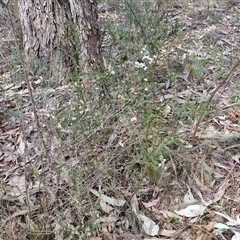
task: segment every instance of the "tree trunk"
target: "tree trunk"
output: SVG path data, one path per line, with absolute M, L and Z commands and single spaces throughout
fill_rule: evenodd
M 32 55 L 50 60 L 56 57 L 60 51 L 61 61 L 68 65 L 70 63 L 80 71 L 97 70 L 102 70 L 103 68 L 102 60 L 100 54 L 100 33 L 98 23 L 97 4 L 97 0 L 18 0 L 19 12 L 21 22 L 23 38 L 23 46 L 26 53 L 31 56 Z

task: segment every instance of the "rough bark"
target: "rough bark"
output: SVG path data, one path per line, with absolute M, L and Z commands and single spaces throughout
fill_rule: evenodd
M 55 56 L 55 53 L 61 50 L 64 52 L 62 61 L 69 62 L 69 56 L 65 50 L 78 51 L 74 53 L 79 68 L 83 71 L 92 70 L 101 70 L 103 66 L 99 51 L 100 47 L 100 33 L 98 23 L 97 4 L 97 0 L 18 0 L 19 12 L 21 22 L 23 37 L 23 44 L 25 52 L 29 55 L 34 55 L 38 57 L 49 59 Z M 72 49 L 74 44 L 79 47 Z

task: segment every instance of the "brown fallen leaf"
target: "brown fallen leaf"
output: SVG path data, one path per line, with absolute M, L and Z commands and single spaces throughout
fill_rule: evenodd
M 219 201 L 223 196 L 226 190 L 229 186 L 230 184 L 229 185 L 229 180 L 227 180 L 227 181 L 223 183 L 223 186 L 222 184 L 218 191 L 214 196 L 213 202 L 215 202 L 215 203 Z
M 227 129 L 228 130 L 232 132 L 236 132 L 240 133 L 240 129 L 236 127 L 232 126 L 228 126 Z
M 108 228 L 102 228 L 101 231 L 104 236 L 104 240 L 113 240 L 113 237 L 112 236 L 107 229 Z
M 160 197 L 159 197 L 156 199 L 152 200 L 146 203 L 144 202 L 141 203 L 147 208 L 149 208 L 157 205 L 160 199 Z
M 240 113 L 238 112 L 233 108 L 229 108 L 228 114 L 230 117 L 233 123 L 238 123 L 239 117 L 240 117 Z
M 13 196 L 18 196 L 22 194 L 26 191 L 26 180 L 24 175 L 20 176 L 18 175 L 14 175 L 9 178 L 8 185 L 12 187 L 12 188 L 16 190 L 12 191 L 11 191 Z M 11 195 L 10 193 L 9 195 Z

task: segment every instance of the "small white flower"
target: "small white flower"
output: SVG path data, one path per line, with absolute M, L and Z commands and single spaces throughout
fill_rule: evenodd
M 167 169 L 165 165 L 166 159 L 164 159 L 161 161 L 162 162 L 158 164 L 159 168 L 163 168 L 165 171 Z
M 145 60 L 149 60 L 149 56 L 147 55 L 145 55 L 145 57 L 144 55 L 142 59 Z
M 135 63 L 135 67 L 138 68 L 139 68 L 140 63 L 136 61 Z
M 148 90 L 147 86 L 144 90 L 145 91 L 147 92 Z
M 147 70 L 147 66 L 143 63 L 140 63 L 136 61 L 135 64 L 136 69 L 137 68 L 141 68 L 145 70 Z
M 121 139 L 118 143 L 120 147 L 124 147 L 124 143 Z
M 115 75 L 115 71 L 112 70 L 110 73 L 111 75 Z
M 149 64 L 152 64 L 154 59 L 149 57 L 149 58 L 148 61 L 149 59 Z
M 137 119 L 137 117 L 132 117 L 131 120 L 131 122 L 135 122 Z
M 147 49 L 146 44 L 142 49 L 140 53 L 144 55 L 148 55 L 149 53 Z
M 154 59 L 148 56 L 150 55 L 147 55 L 143 57 L 143 60 L 147 60 L 149 64 L 152 64 L 153 60 Z
M 146 78 L 143 79 L 145 80 L 143 81 L 148 82 L 148 79 Z
M 144 46 L 141 51 L 140 53 L 143 54 L 146 52 L 146 46 Z

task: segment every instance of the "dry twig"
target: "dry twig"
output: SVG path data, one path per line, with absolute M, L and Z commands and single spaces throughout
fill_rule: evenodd
M 236 69 L 240 64 L 240 59 L 238 59 L 238 60 L 234 66 L 232 67 L 230 71 L 220 84 L 219 84 L 211 94 L 198 120 L 194 129 L 194 131 L 192 135 L 192 139 L 196 138 L 195 137 L 200 124 L 205 114 L 205 113 L 209 106 L 213 98 L 217 92 L 223 85 L 229 81 L 231 76 Z

